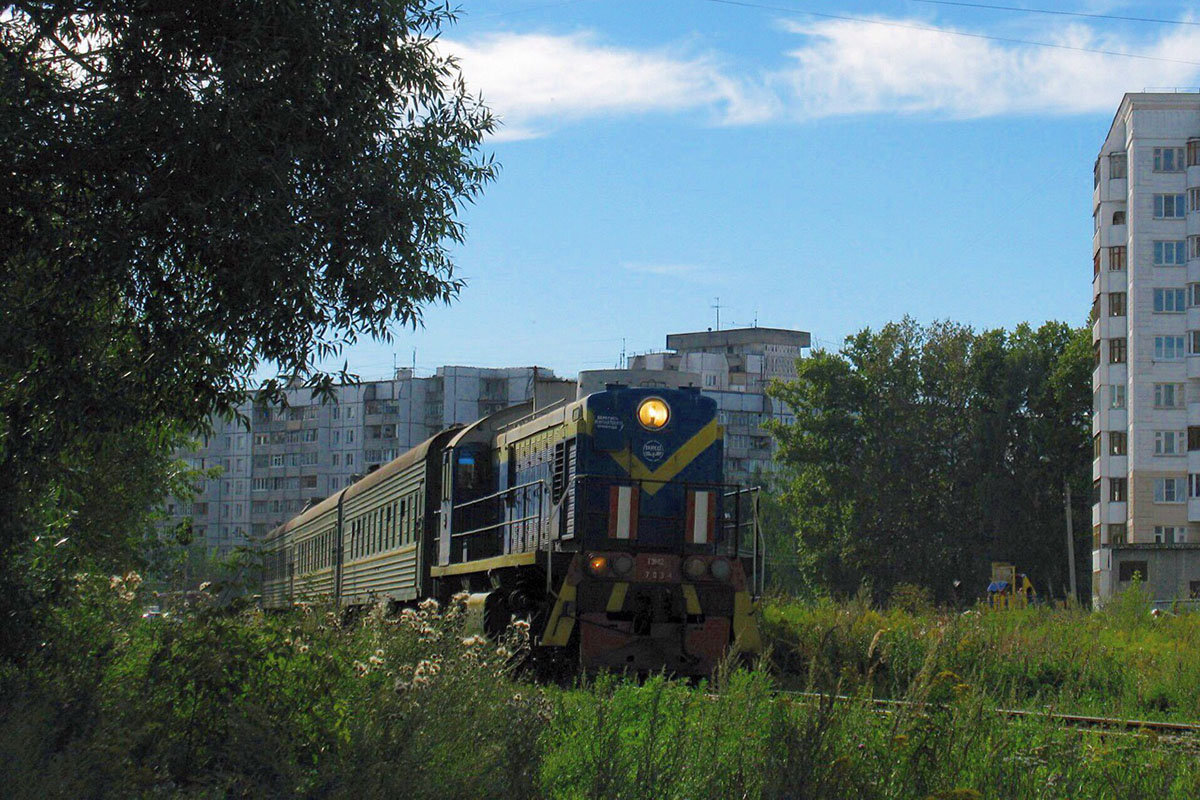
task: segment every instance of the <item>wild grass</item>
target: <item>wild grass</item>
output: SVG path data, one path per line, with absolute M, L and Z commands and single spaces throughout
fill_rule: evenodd
M 979 607 L 962 612 L 924 608 L 875 608 L 861 598 L 848 602 L 775 600 L 764 607 L 764 624 L 776 664 L 791 684 L 867 693 L 877 697 L 902 697 L 925 675 L 949 670 L 980 689 L 994 703 L 1032 709 L 1052 708 L 1063 711 L 1152 719 L 1197 720 L 1200 716 L 1200 613 L 1152 615 L 1150 602 L 1135 589 L 1099 611 L 1041 606 L 999 612 Z
M 1197 622 L 1187 617 L 1152 619 L 1132 601 L 1098 615 L 1072 610 L 953 615 L 922 607 L 875 609 L 863 602 L 803 604 L 777 600 L 765 610 L 777 668 L 750 670 L 728 664 L 709 683 L 594 675 L 569 688 L 531 684 L 519 667 L 528 632 L 514 626 L 499 643 L 468 635 L 460 610 L 427 604 L 389 616 L 381 607 L 349 626 L 330 610 L 314 606 L 276 615 L 199 606 L 172 620 L 141 620 L 135 578 L 84 579 L 73 603 L 50 611 L 53 636 L 23 661 L 0 669 L 0 768 L 7 797 L 793 798 L 1200 797 L 1200 766 L 1195 747 L 1141 733 L 1103 735 L 1067 729 L 1050 717 L 1011 719 L 993 713 L 999 701 L 1148 710 L 1169 702 L 1162 714 L 1184 718 L 1195 696 Z M 863 698 L 886 695 L 913 702 L 883 714 L 867 703 L 778 693 L 785 683 Z

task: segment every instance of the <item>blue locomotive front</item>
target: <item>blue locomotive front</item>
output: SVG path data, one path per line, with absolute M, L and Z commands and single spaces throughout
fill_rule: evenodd
M 584 668 L 668 670 L 684 674 L 709 674 L 729 647 L 755 653 L 760 647 L 752 600 L 753 580 L 741 555 L 755 537 L 750 493 L 722 483 L 722 435 L 714 402 L 694 389 L 653 389 L 612 386 L 574 402 L 463 434 L 446 450 L 440 559 L 432 574 L 447 580 L 445 590 L 464 588 L 495 620 L 528 617 L 542 647 L 564 650 Z

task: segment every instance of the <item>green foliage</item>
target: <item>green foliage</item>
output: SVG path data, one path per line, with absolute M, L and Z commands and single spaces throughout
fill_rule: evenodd
M 772 645 L 772 656 L 789 685 L 868 693 L 878 697 L 904 697 L 930 676 L 945 672 L 961 676 L 993 705 L 1037 709 L 1047 706 L 1064 711 L 1110 716 L 1194 720 L 1200 709 L 1200 614 L 1153 616 L 1146 593 L 1134 591 L 1119 596 L 1101 612 L 1089 613 L 1081 609 L 1040 607 L 1003 611 L 980 608 L 961 614 L 928 609 L 908 610 L 893 604 L 884 610 L 860 601 L 843 603 L 778 601 L 764 609 L 764 629 Z
M 457 214 L 495 176 L 496 166 L 478 152 L 493 118 L 465 89 L 454 60 L 439 50 L 435 38 L 455 13 L 436 0 L 377 0 L 373 2 L 249 0 L 195 4 L 35 2 L 6 5 L 0 33 L 0 130 L 6 165 L 0 177 L 0 435 L 0 657 L 19 655 L 37 638 L 35 608 L 53 597 L 52 587 L 25 582 L 32 561 L 48 562 L 37 541 L 67 538 L 63 568 L 46 573 L 53 584 L 85 562 L 104 570 L 114 560 L 128 563 L 145 527 L 146 510 L 173 490 L 167 454 L 180 442 L 176 432 L 202 430 L 213 411 L 232 416 L 251 387 L 250 376 L 264 366 L 323 390 L 334 380 L 314 368 L 362 335 L 386 339 L 393 323 L 417 324 L 423 304 L 451 300 L 463 284 L 453 275 L 448 247 L 464 235 Z M 267 381 L 259 398 L 279 400 L 281 382 Z
M 57 606 L 46 626 L 54 634 L 23 668 L 0 666 L 0 767 L 8 797 L 362 797 L 829 798 L 1193 798 L 1200 789 L 1200 769 L 1190 748 L 1146 734 L 1100 737 L 1036 716 L 1012 720 L 991 710 L 1023 699 L 1029 706 L 1125 713 L 1153 708 L 1174 716 L 1195 715 L 1200 689 L 1200 621 L 1192 617 L 1131 616 L 1133 607 L 1103 614 L 1043 609 L 961 615 L 874 608 L 864 593 L 850 603 L 778 604 L 767 612 L 776 656 L 791 655 L 796 675 L 722 669 L 711 683 L 688 684 L 656 676 L 642 682 L 605 675 L 567 690 L 522 684 L 517 663 L 526 644 L 524 629 L 514 626 L 499 643 L 465 634 L 459 605 L 441 611 L 431 603 L 390 616 L 380 606 L 349 627 L 331 610 L 308 606 L 287 614 L 231 613 L 200 601 L 175 618 L 144 620 L 138 616 L 144 589 L 133 574 L 111 579 L 80 575 L 68 602 Z M 834 689 L 843 699 L 779 692 L 777 680 L 797 680 L 807 689 Z M 864 701 L 883 693 L 910 702 L 882 714 Z
M 176 617 L 140 620 L 135 576 L 110 581 L 85 578 L 71 605 L 55 615 L 52 641 L 22 669 L 0 673 L 0 769 L 18 789 L 17 797 L 132 796 L 151 792 L 195 796 L 445 797 L 533 795 L 537 735 L 550 708 L 538 692 L 514 683 L 511 676 L 526 642 L 525 631 L 515 628 L 499 643 L 465 635 L 459 606 L 440 613 L 434 602 L 392 617 L 377 609 L 356 625 L 344 628 L 334 612 L 310 606 L 288 615 L 232 614 L 202 602 Z
M 1013 561 L 1031 574 L 1039 590 L 1064 586 L 1066 569 L 1063 481 L 1072 485 L 1080 564 L 1085 553 L 1090 399 L 1089 332 L 1057 323 L 980 333 L 948 322 L 922 327 L 909 319 L 849 337 L 840 353 L 819 351 L 799 362 L 797 380 L 769 388 L 772 395 L 795 410 L 795 423 L 773 425 L 786 477 L 779 499 L 788 511 L 800 563 L 810 584 L 844 595 L 867 583 L 883 598 L 900 582 L 927 586 L 939 600 L 951 599 L 953 580 L 961 580 L 969 596 L 984 590 L 991 560 Z

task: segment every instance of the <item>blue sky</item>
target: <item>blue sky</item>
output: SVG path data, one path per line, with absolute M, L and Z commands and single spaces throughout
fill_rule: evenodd
M 841 3 L 762 0 L 770 9 L 701 0 L 463 1 L 463 16 L 440 45 L 459 57 L 465 78 L 505 124 L 487 146 L 503 167 L 499 178 L 464 215 L 468 240 L 454 251 L 466 287 L 455 304 L 426 309 L 423 330 L 398 329 L 393 344 L 361 342 L 343 354 L 353 372 L 372 379 L 415 360 L 420 375 L 442 364 L 550 366 L 561 375 L 616 365 L 621 353 L 662 349 L 665 334 L 713 327 L 718 296 L 722 327 L 753 324 L 809 330 L 818 344 L 835 347 L 850 333 L 910 314 L 922 322 L 948 318 L 982 328 L 1058 319 L 1081 323 L 1090 307 L 1092 163 L 1124 91 L 1200 85 L 1200 25 L 1149 23 L 963 7 L 910 0 Z M 1003 5 L 1186 21 L 1200 20 L 1189 4 L 994 0 Z M 944 31 L 1059 44 L 1058 49 L 954 34 Z M 1068 47 L 1144 54 L 1159 60 L 1105 56 Z M 835 19 L 775 10 L 788 8 L 860 19 Z

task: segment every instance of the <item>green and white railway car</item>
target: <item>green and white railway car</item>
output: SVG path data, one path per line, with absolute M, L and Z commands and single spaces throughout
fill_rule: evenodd
M 430 537 L 440 497 L 440 460 L 442 447 L 458 430 L 452 429 L 440 433 L 272 531 L 265 541 L 266 571 L 263 588 L 263 605 L 268 608 L 286 608 L 294 603 L 336 598 L 343 605 L 359 605 L 386 599 L 404 601 L 429 595 Z

